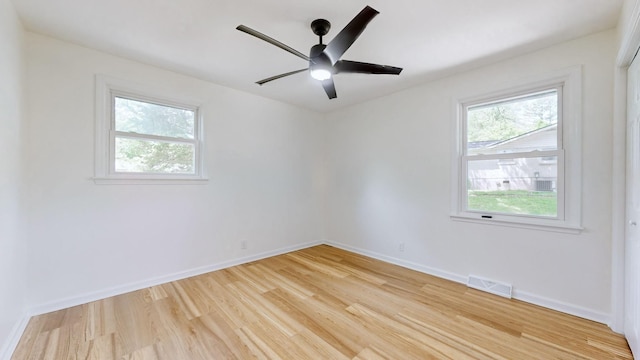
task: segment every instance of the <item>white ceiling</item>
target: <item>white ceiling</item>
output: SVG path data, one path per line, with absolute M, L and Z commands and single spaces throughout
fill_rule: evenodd
M 381 0 L 355 1 L 333 0 L 316 1 L 288 0 L 12 0 L 27 29 L 89 47 L 190 75 L 216 83 L 322 112 L 329 111 L 381 96 L 465 69 L 521 54 L 616 26 L 623 0 Z M 234 29 L 242 23 L 305 53 L 319 40 L 308 27 L 312 20 L 323 17 L 331 22 L 332 28 L 324 42 L 328 42 L 367 4 L 380 12 L 345 55 L 344 59 L 397 66 L 405 68 L 400 76 L 378 75 L 340 74 L 335 77 L 338 99 L 329 100 L 320 85 L 305 72 L 258 86 L 255 81 L 274 75 L 306 67 L 305 61 L 276 47 Z

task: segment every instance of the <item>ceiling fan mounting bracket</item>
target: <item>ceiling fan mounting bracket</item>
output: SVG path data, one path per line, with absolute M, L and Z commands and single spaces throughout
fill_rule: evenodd
M 325 35 L 330 31 L 331 25 L 329 21 L 324 19 L 317 19 L 311 22 L 311 28 L 314 34 L 321 37 Z

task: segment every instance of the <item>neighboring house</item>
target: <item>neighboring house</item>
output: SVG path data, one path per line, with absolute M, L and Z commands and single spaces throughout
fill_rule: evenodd
M 517 157 L 502 159 L 482 160 L 470 162 L 468 172 L 469 190 L 493 191 L 499 190 L 556 191 L 557 174 L 557 157 L 533 157 L 527 158 Z M 483 141 L 468 144 L 470 154 L 502 154 L 526 152 L 537 150 L 541 151 L 555 149 L 557 140 L 557 123 L 502 141 Z

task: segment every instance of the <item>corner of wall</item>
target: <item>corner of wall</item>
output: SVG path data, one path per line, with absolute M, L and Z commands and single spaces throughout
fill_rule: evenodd
M 31 317 L 29 313 L 25 311 L 20 318 L 18 322 L 14 326 L 11 330 L 8 337 L 3 345 L 0 349 L 0 360 L 10 360 L 26 328 Z
M 27 228 L 25 214 L 25 186 L 26 114 L 25 87 L 26 70 L 25 59 L 25 30 L 13 5 L 10 0 L 0 0 L 0 76 L 3 80 L 0 88 L 0 151 L 3 155 L 0 161 L 0 196 L 3 200 L 0 204 L 0 235 L 3 250 L 0 255 L 0 359 L 9 359 L 20 339 L 29 319 L 25 302 L 27 287 L 27 247 L 26 234 Z

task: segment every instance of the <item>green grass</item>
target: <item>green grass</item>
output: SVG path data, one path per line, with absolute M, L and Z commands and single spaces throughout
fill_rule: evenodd
M 493 212 L 526 215 L 553 216 L 557 216 L 557 197 L 555 192 L 534 192 L 518 190 L 512 191 L 469 191 L 468 202 L 468 210 Z

